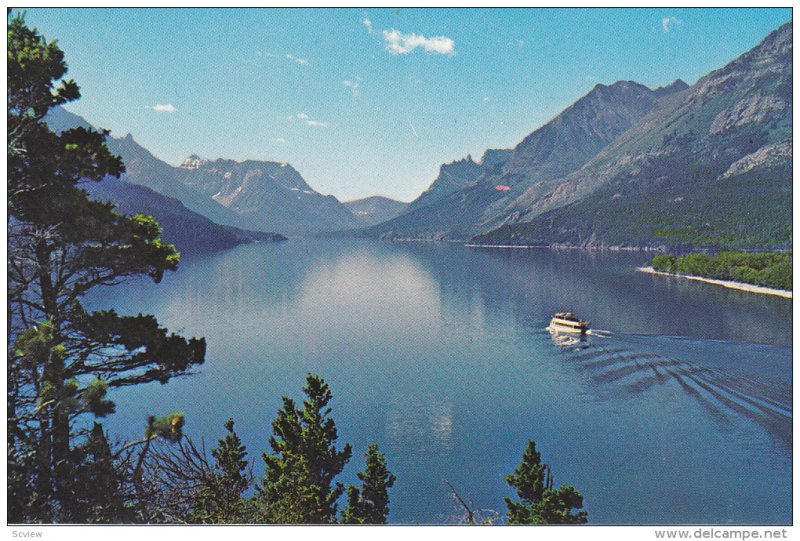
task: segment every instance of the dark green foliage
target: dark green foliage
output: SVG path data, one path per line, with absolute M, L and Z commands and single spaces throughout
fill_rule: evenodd
M 587 515 L 585 511 L 572 512 L 583 507 L 583 496 L 571 486 L 561 486 L 557 489 L 553 489 L 553 477 L 549 466 L 541 463 L 541 455 L 536 449 L 534 441 L 529 441 L 523 455 L 523 459 L 512 474 L 508 475 L 505 479 L 508 484 L 514 487 L 521 501 L 514 501 L 509 498 L 505 499 L 508 509 L 508 524 L 581 524 L 587 522 Z
M 116 465 L 113 454 L 102 427 L 99 423 L 95 423 L 86 441 L 72 450 L 73 474 L 73 481 L 70 485 L 70 497 L 64 499 L 62 512 L 64 521 L 77 524 L 130 522 L 134 516 L 132 510 L 125 506 L 121 493 L 124 479 Z
M 89 200 L 81 185 L 121 175 L 124 165 L 104 145 L 107 132 L 78 128 L 54 134 L 43 119 L 51 108 L 79 98 L 78 85 L 63 78 L 67 70 L 62 50 L 25 25 L 22 16 L 14 16 L 8 26 L 7 194 L 8 214 L 8 345 L 8 424 L 9 466 L 16 474 L 10 478 L 8 493 L 27 498 L 11 509 L 10 522 L 57 522 L 81 518 L 87 521 L 110 521 L 109 511 L 69 510 L 76 475 L 95 470 L 92 447 L 81 455 L 82 446 L 97 443 L 98 434 L 75 420 L 85 414 L 101 417 L 114 412 L 114 403 L 107 399 L 108 388 L 156 381 L 164 383 L 203 362 L 206 342 L 168 334 L 152 316 L 121 317 L 112 311 L 91 313 L 85 310 L 80 301 L 96 286 L 117 284 L 128 276 L 147 275 L 158 283 L 166 272 L 177 268 L 179 257 L 173 246 L 161 241 L 159 225 L 149 216 L 116 214 L 111 205 Z M 21 471 L 30 478 L 15 476 Z
M 651 263 L 653 269 L 662 272 L 673 272 L 676 259 L 675 257 L 669 254 L 659 254 L 654 256 Z
M 174 412 L 162 417 L 149 416 L 145 432 L 145 437 L 149 439 L 162 438 L 168 441 L 175 442 L 179 441 L 182 436 L 182 431 L 185 421 L 185 417 L 183 413 L 178 412 Z
M 385 457 L 379 450 L 377 444 L 369 444 L 366 460 L 366 466 L 364 471 L 357 474 L 362 483 L 361 489 L 354 485 L 348 485 L 347 490 L 348 504 L 344 510 L 341 522 L 347 524 L 386 524 L 389 511 L 389 502 L 388 489 L 392 487 L 396 478 L 388 469 Z
M 340 452 L 336 447 L 337 433 L 334 421 L 330 417 L 331 409 L 328 405 L 332 397 L 329 387 L 320 376 L 308 374 L 303 391 L 307 397 L 300 409 L 291 398 L 283 397 L 283 407 L 272 424 L 273 434 L 270 439 L 272 454 L 263 453 L 266 471 L 258 497 L 262 521 L 270 523 L 310 524 L 336 523 L 337 500 L 344 491 L 343 485 L 333 480 L 342 470 L 352 455 L 351 445 L 346 444 Z
M 234 430 L 234 420 L 228 420 L 225 425 L 227 433 L 224 439 L 218 441 L 218 446 L 212 452 L 215 462 L 214 471 L 202 481 L 198 491 L 197 500 L 189 516 L 189 522 L 209 524 L 231 524 L 248 522 L 248 505 L 243 496 L 245 491 L 250 487 L 250 477 L 247 473 L 248 462 L 246 458 L 247 450 Z
M 672 182 L 649 186 L 637 185 L 635 190 L 621 183 L 601 189 L 579 202 L 547 212 L 528 222 L 507 225 L 473 238 L 472 242 L 484 244 L 549 245 L 553 243 L 600 246 L 664 246 L 734 248 L 785 248 L 792 242 L 792 176 L 790 167 L 775 167 L 756 170 L 724 180 L 717 180 L 715 176 L 679 179 Z M 657 173 L 675 175 L 668 171 L 670 163 Z M 671 164 L 677 170 L 681 169 L 677 164 Z
M 16 445 L 12 445 L 13 435 L 9 434 L 9 443 L 7 447 L 7 515 L 9 524 L 20 523 L 31 523 L 39 521 L 43 513 L 41 506 L 41 500 L 37 497 L 35 484 L 36 476 L 36 459 L 34 447 L 16 442 Z
M 792 261 L 790 252 L 766 252 L 756 253 L 736 251 L 723 251 L 715 255 L 700 253 L 693 253 L 677 258 L 671 255 L 663 254 L 654 257 L 652 263 L 653 268 L 660 271 L 692 275 L 721 280 L 729 280 L 786 290 L 792 290 Z

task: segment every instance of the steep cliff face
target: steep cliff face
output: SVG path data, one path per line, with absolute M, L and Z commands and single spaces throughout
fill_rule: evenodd
M 408 205 L 407 213 L 420 208 L 434 204 L 453 192 L 463 189 L 472 183 L 484 173 L 484 169 L 480 164 L 473 161 L 470 155 L 463 159 L 441 165 L 438 175 L 429 188 Z
M 177 169 L 159 159 L 135 141 L 132 135 L 128 134 L 123 138 L 109 138 L 107 144 L 110 150 L 122 158 L 126 168 L 124 180 L 147 187 L 167 197 L 178 199 L 189 209 L 208 218 L 216 223 L 233 226 L 246 227 L 250 225 L 235 213 L 217 202 L 183 185 L 178 179 Z

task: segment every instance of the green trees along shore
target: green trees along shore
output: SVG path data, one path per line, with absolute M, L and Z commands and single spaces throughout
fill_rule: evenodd
M 788 252 L 764 252 L 756 253 L 737 251 L 723 251 L 715 255 L 700 253 L 693 253 L 678 257 L 668 254 L 660 254 L 653 257 L 651 264 L 654 270 L 662 272 L 678 273 L 722 280 L 727 280 L 792 291 L 792 254 Z
M 180 411 L 143 419 L 143 437 L 129 442 L 111 442 L 101 421 L 116 411 L 112 389 L 156 382 L 163 384 L 194 371 L 205 361 L 205 339 L 184 337 L 168 331 L 151 315 L 123 316 L 113 310 L 89 311 L 81 301 L 96 287 L 117 285 L 127 278 L 144 275 L 159 283 L 165 272 L 177 270 L 180 257 L 174 246 L 162 241 L 160 227 L 151 216 L 119 214 L 111 204 L 91 200 L 81 185 L 122 175 L 125 164 L 105 146 L 107 132 L 81 128 L 54 133 L 44 120 L 51 108 L 79 99 L 78 85 L 68 78 L 63 51 L 9 11 L 8 38 L 8 129 L 7 452 L 8 523 L 208 523 L 386 524 L 390 509 L 389 492 L 396 480 L 376 443 L 368 446 L 358 485 L 343 486 L 337 479 L 353 456 L 350 444 L 337 448 L 337 428 L 331 416 L 331 391 L 321 376 L 307 375 L 302 407 L 287 397 L 272 424 L 271 451 L 263 453 L 265 476 L 257 482 L 232 419 L 225 423 L 226 433 L 209 455 L 183 433 L 185 417 Z M 582 507 L 582 497 L 569 486 L 555 491 L 531 446 L 510 482 L 524 501 L 509 504 L 509 523 L 585 522 L 585 513 L 571 514 L 571 509 Z

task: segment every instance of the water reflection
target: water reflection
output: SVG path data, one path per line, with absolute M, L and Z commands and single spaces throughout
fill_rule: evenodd
M 453 450 L 452 444 L 453 426 L 453 403 L 444 402 L 430 396 L 423 400 L 418 396 L 408 396 L 394 400 L 389 410 L 386 422 L 386 435 L 388 445 L 394 449 L 402 449 L 410 444 L 415 447 L 417 452 L 432 453 L 436 454 L 449 453 Z
M 792 343 L 792 304 L 790 299 L 749 293 L 698 282 L 666 280 L 659 276 L 635 272 L 635 267 L 648 263 L 650 254 L 567 250 L 559 251 L 535 249 L 525 250 L 484 249 L 455 246 L 444 248 L 432 244 L 404 243 L 398 248 L 410 253 L 426 264 L 445 292 L 453 292 L 459 301 L 470 302 L 475 295 L 481 297 L 487 308 L 501 320 L 511 316 L 522 326 L 534 323 L 541 329 L 553 313 L 567 309 L 592 320 L 595 327 L 620 332 L 692 337 L 750 343 L 765 343 L 788 346 Z
M 181 270 L 158 286 L 142 281 L 107 290 L 96 306 L 116 306 L 122 313 L 151 312 L 169 328 L 208 338 L 208 358 L 199 375 L 157 386 L 115 390 L 119 413 L 107 420 L 112 432 L 136 438 L 145 415 L 179 409 L 187 413 L 187 432 L 211 443 L 224 434 L 222 423 L 232 415 L 252 458 L 267 448 L 271 422 L 284 394 L 297 399 L 307 371 L 323 374 L 334 392 L 333 412 L 341 439 L 360 453 L 373 441 L 379 444 L 398 480 L 392 492 L 391 521 L 432 523 L 454 520 L 451 492 L 443 482 L 446 478 L 479 508 L 504 509 L 503 498 L 514 494 L 501 480 L 518 464 L 527 439 L 539 441 L 559 478 L 583 489 L 592 523 L 785 522 L 791 515 L 791 349 L 791 300 L 732 295 L 722 288 L 679 288 L 633 271 L 642 255 L 530 250 L 476 250 L 441 244 L 293 240 L 279 245 L 249 245 L 216 255 L 184 259 Z M 571 309 L 594 322 L 589 336 L 556 337 L 544 330 L 554 312 Z M 355 457 L 343 474 L 349 483 L 364 464 Z

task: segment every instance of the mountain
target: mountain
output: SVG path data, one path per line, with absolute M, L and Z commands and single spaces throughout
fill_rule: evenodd
M 364 226 L 369 226 L 384 222 L 393 218 L 404 212 L 408 204 L 385 197 L 381 196 L 373 196 L 343 203 L 345 206 Z
M 87 182 L 82 185 L 92 199 L 114 203 L 118 211 L 125 214 L 143 213 L 152 215 L 162 228 L 162 238 L 166 241 L 175 244 L 179 251 L 186 253 L 223 250 L 247 242 L 272 242 L 286 239 L 279 234 L 246 230 L 216 223 L 205 216 L 191 210 L 176 198 L 168 197 L 151 188 L 130 181 L 131 177 L 141 179 L 140 170 L 161 171 L 163 176 L 153 174 L 150 178 L 152 183 L 167 191 L 180 194 L 187 200 L 204 209 L 210 214 L 228 217 L 228 210 L 214 202 L 204 203 L 202 195 L 193 192 L 173 179 L 171 184 L 164 179 L 171 179 L 170 166 L 156 159 L 128 136 L 122 139 L 107 137 L 107 143 L 111 151 L 123 157 L 127 172 L 118 179 L 110 177 L 100 182 Z M 52 130 L 61 131 L 76 127 L 93 128 L 86 120 L 57 106 L 49 111 L 46 121 Z M 230 213 L 233 221 L 239 220 L 235 213 Z M 220 212 L 215 211 L 215 205 L 219 206 Z
M 348 229 L 361 225 L 349 210 L 333 196 L 320 194 L 310 187 L 299 173 L 288 163 L 249 160 L 241 162 L 222 159 L 211 161 L 192 155 L 177 168 L 176 179 L 185 186 L 212 199 L 238 215 L 250 227 L 265 231 L 279 230 L 288 234 L 310 234 Z
M 189 209 L 219 224 L 237 226 L 246 226 L 239 216 L 222 205 L 186 187 L 177 180 L 175 168 L 153 156 L 150 152 L 135 141 L 131 134 L 121 138 L 107 137 L 107 145 L 111 152 L 121 157 L 126 168 L 126 173 L 121 177 L 126 181 L 147 187 L 165 196 L 178 199 Z M 52 130 L 61 131 L 76 127 L 92 128 L 92 126 L 83 118 L 60 107 L 54 107 L 48 114 L 46 121 Z
M 187 208 L 178 200 L 164 196 L 147 187 L 113 178 L 110 178 L 98 183 L 90 182 L 83 185 L 92 199 L 114 203 L 117 211 L 126 214 L 140 213 L 152 215 L 162 228 L 162 238 L 167 242 L 175 244 L 178 250 L 183 253 L 198 253 L 222 250 L 250 242 L 275 242 L 287 239 L 280 234 L 244 230 L 230 226 L 219 225 Z
M 429 188 L 416 199 L 409 204 L 407 212 L 412 212 L 418 209 L 435 203 L 451 193 L 463 189 L 480 177 L 483 172 L 481 165 L 473 161 L 470 154 L 466 158 L 441 165 L 438 175 Z
M 398 218 L 365 231 L 366 234 L 390 238 L 464 238 L 497 225 L 507 218 L 509 206 L 531 187 L 547 183 L 579 169 L 599 152 L 656 107 L 660 101 L 680 91 L 684 83 L 677 81 L 668 87 L 655 91 L 632 81 L 622 81 L 609 85 L 596 85 L 591 91 L 550 121 L 526 137 L 511 151 L 487 151 L 480 167 L 469 158 L 441 168 L 448 173 L 447 167 L 458 166 L 459 174 L 454 182 L 451 175 L 440 175 L 428 191 L 409 206 L 409 210 Z M 443 184 L 438 190 L 437 183 Z
M 225 206 L 183 185 L 178 179 L 178 172 L 175 168 L 155 157 L 146 149 L 140 145 L 129 134 L 122 138 L 109 138 L 107 145 L 112 152 L 122 157 L 126 167 L 124 180 L 147 187 L 165 196 L 177 199 L 191 210 L 206 217 L 219 224 L 236 226 L 245 228 L 251 225 Z
M 189 209 L 219 224 L 266 232 L 277 231 L 288 234 L 309 234 L 353 228 L 364 225 L 334 197 L 321 195 L 310 187 L 298 172 L 288 164 L 262 161 L 204 160 L 192 155 L 176 168 L 157 158 L 129 134 L 122 138 L 107 137 L 107 145 L 111 151 L 121 157 L 126 166 L 125 181 L 147 187 L 165 196 L 177 199 Z M 47 122 L 55 131 L 79 126 L 90 127 L 89 123 L 79 116 L 57 107 L 48 115 Z
M 786 247 L 791 245 L 792 153 L 792 30 L 790 22 L 768 35 L 762 43 L 725 66 L 701 78 L 691 88 L 661 98 L 659 106 L 580 169 L 550 184 L 531 187 L 510 206 L 505 225 L 473 240 L 480 243 L 603 245 L 630 246 L 699 245 L 739 247 Z
M 432 205 L 452 193 L 465 189 L 482 176 L 497 171 L 505 164 L 512 152 L 510 149 L 488 149 L 484 154 L 479 163 L 474 162 L 471 156 L 440 166 L 439 174 L 429 188 L 408 205 L 406 212 L 412 212 L 420 208 Z

